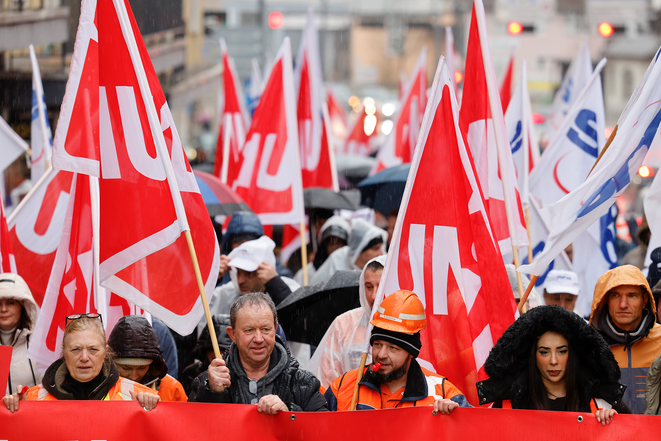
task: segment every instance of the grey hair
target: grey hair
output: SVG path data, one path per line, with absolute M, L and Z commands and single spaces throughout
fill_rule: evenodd
M 274 302 L 268 294 L 261 292 L 253 292 L 241 296 L 235 301 L 230 310 L 230 323 L 232 328 L 235 328 L 238 314 L 241 309 L 247 304 L 254 307 L 260 307 L 264 305 L 271 309 L 274 320 L 274 325 L 277 325 L 278 321 L 276 308 Z

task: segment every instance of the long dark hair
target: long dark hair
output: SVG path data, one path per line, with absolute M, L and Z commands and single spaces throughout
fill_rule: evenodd
M 537 346 L 540 336 L 531 347 L 528 366 L 528 387 L 531 407 L 535 410 L 550 410 L 550 400 L 540 372 L 536 361 Z M 565 404 L 565 411 L 572 411 L 577 412 L 581 411 L 577 371 L 577 356 L 573 352 L 571 344 L 568 341 L 568 355 L 567 364 L 565 370 L 565 385 L 566 389 Z

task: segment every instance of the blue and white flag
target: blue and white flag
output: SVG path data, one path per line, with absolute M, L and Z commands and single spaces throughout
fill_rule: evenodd
M 254 58 L 251 61 L 252 65 L 251 76 L 246 80 L 244 84 L 247 106 L 251 118 L 259 102 L 263 89 L 264 85 L 259 66 L 258 60 Z
M 52 154 L 52 135 L 46 111 L 46 106 L 39 67 L 33 45 L 29 46 L 33 74 L 32 95 L 31 130 L 31 180 L 35 184 L 50 167 Z
M 661 63 L 658 64 L 659 50 L 655 56 L 620 117 L 612 143 L 586 181 L 557 202 L 541 210 L 541 214 L 548 219 L 551 230 L 543 252 L 539 254 L 533 263 L 519 268 L 521 272 L 537 275 L 542 274 L 555 257 L 579 236 L 596 222 L 600 222 L 600 237 L 606 237 L 613 232 L 613 228 L 604 221 L 603 235 L 600 218 L 609 211 L 618 198 L 624 191 L 642 163 L 647 153 L 661 121 Z M 605 249 L 610 257 L 615 257 L 614 242 L 602 241 L 601 247 Z
M 554 98 L 551 110 L 548 117 L 546 130 L 548 138 L 552 139 L 555 132 L 559 130 L 568 112 L 587 83 L 592 72 L 592 66 L 587 37 L 581 44 L 578 52 L 576 56 L 572 61 Z

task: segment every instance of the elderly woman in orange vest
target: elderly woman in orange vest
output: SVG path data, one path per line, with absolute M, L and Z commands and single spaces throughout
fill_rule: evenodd
M 485 371 L 490 378 L 477 384 L 480 405 L 492 403 L 494 408 L 586 412 L 593 412 L 597 420 L 603 424 L 608 424 L 617 413 L 631 413 L 622 398 L 626 386 L 619 384 L 620 369 L 606 342 L 593 327 L 589 326 L 580 316 L 557 306 L 547 305 L 534 308 L 524 314 L 508 328 L 491 351 L 484 365 Z
M 146 410 L 152 410 L 160 399 L 156 392 L 131 380 L 121 377 L 107 347 L 105 334 L 100 313 L 68 315 L 62 344 L 63 356 L 48 367 L 44 375 L 42 383 L 21 394 L 17 393 L 3 397 L 3 401 L 10 412 L 18 411 L 20 399 L 44 401 L 49 400 L 136 400 Z
M 155 330 L 145 317 L 134 315 L 121 317 L 109 336 L 108 343 L 114 354 L 114 360 L 121 375 L 150 388 L 156 390 L 162 401 L 177 401 L 186 402 L 188 398 L 180 382 L 167 374 L 168 368 L 163 357 Z

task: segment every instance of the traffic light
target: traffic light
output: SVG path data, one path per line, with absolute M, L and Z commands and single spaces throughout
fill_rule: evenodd
M 606 38 L 610 37 L 615 34 L 622 33 L 627 29 L 623 26 L 614 26 L 609 22 L 603 21 L 598 26 L 598 32 L 602 37 Z
M 507 26 L 507 32 L 512 36 L 517 36 L 525 32 L 534 32 L 535 28 L 533 25 L 524 25 L 517 21 L 510 21 Z
M 283 23 L 283 16 L 281 12 L 275 11 L 276 12 L 271 12 L 268 17 L 268 24 L 271 29 L 278 29 L 282 27 Z

